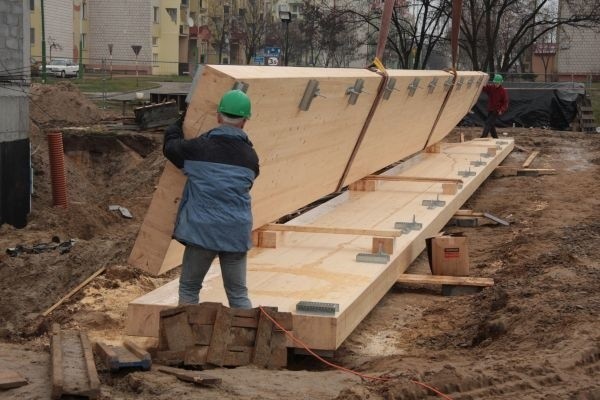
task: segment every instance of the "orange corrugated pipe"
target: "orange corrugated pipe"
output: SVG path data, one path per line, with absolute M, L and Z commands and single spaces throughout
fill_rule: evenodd
M 49 132 L 47 135 L 48 140 L 51 177 L 51 181 L 53 201 L 53 205 L 66 208 L 67 206 L 67 194 L 65 168 L 64 154 L 62 132 Z

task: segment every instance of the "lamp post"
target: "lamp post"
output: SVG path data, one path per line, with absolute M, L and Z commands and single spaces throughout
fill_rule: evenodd
M 282 22 L 285 26 L 284 47 L 284 58 L 283 62 L 284 66 L 288 66 L 288 62 L 289 58 L 288 54 L 289 48 L 289 24 L 291 21 L 291 13 L 289 10 L 289 6 L 285 5 L 280 5 L 279 10 L 279 16 Z
M 41 75 L 42 79 L 42 83 L 46 83 L 47 75 L 46 67 L 47 63 L 46 56 L 46 48 L 45 27 L 44 4 L 44 0 L 41 0 L 41 30 L 42 38 L 41 42 L 42 50 L 42 71 Z

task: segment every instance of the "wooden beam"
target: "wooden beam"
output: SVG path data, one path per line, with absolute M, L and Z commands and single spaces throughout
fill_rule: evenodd
M 532 163 L 537 156 L 538 156 L 540 152 L 536 150 L 532 152 L 522 165 L 522 168 L 529 168 Z
M 398 283 L 421 284 L 446 285 L 469 286 L 489 287 L 494 285 L 494 280 L 490 278 L 469 277 L 451 276 L 432 275 L 410 274 L 401 274 L 397 280 Z
M 106 271 L 106 267 L 102 267 L 78 285 L 48 309 L 42 313 L 42 316 L 46 317 L 54 310 L 58 307 L 65 301 L 75 294 L 84 287 L 88 284 L 95 278 L 101 274 Z
M 395 230 L 369 229 L 341 227 L 330 227 L 306 225 L 274 224 L 268 224 L 261 228 L 267 231 L 292 232 L 323 234 L 350 235 L 389 237 L 399 237 L 403 235 L 401 231 Z
M 533 176 L 550 175 L 554 175 L 557 173 L 556 169 L 542 169 L 524 168 L 505 166 L 498 166 L 494 171 L 494 177 L 513 176 Z
M 397 176 L 375 175 L 369 175 L 363 178 L 363 180 L 393 181 L 398 182 L 416 182 L 439 183 L 453 183 L 462 184 L 464 180 L 460 179 L 451 178 L 435 177 L 430 177 L 422 176 L 424 177 L 408 176 Z

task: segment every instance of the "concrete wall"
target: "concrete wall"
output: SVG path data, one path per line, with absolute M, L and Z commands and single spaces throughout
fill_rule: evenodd
M 569 27 L 562 27 L 558 33 L 558 47 L 556 59 L 556 69 L 558 74 L 600 74 L 600 27 L 596 29 L 584 29 Z M 560 13 L 562 17 L 566 17 L 570 16 L 572 12 L 567 2 L 561 1 Z
M 132 49 L 131 45 L 142 45 L 138 58 L 139 70 L 150 74 L 152 55 L 152 3 L 148 0 L 90 0 L 88 4 L 89 36 L 87 44 L 90 58 L 89 65 L 101 65 L 102 58 L 109 60 L 108 44 L 113 43 L 113 65 L 115 69 L 135 71 L 135 55 Z
M 28 138 L 29 125 L 28 100 L 27 96 L 28 90 L 27 84 L 29 71 L 29 21 L 28 2 L 22 0 L 10 1 L 1 0 L 0 5 L 0 61 L 0 74 L 11 82 L 0 85 L 0 142 L 14 141 Z

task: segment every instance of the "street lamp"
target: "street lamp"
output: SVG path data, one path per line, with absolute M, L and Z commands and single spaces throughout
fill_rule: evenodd
M 288 56 L 289 46 L 289 24 L 291 21 L 292 15 L 290 11 L 288 5 L 280 5 L 279 10 L 279 16 L 282 22 L 285 26 L 284 49 L 284 66 L 287 66 L 289 58 Z

